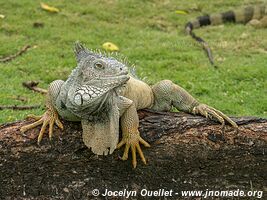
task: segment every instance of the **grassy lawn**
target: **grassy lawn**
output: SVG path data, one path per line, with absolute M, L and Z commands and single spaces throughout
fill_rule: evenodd
M 50 82 L 56 79 L 66 79 L 76 64 L 73 49 L 74 41 L 79 40 L 89 48 L 100 48 L 103 43 L 108 41 L 117 44 L 120 48 L 120 52 L 136 65 L 138 76 L 146 77 L 149 83 L 154 83 L 162 79 L 169 79 L 185 88 L 200 101 L 215 107 L 229 115 L 244 116 L 242 115 L 267 116 L 267 29 L 255 29 L 249 26 L 238 24 L 229 24 L 213 27 L 206 27 L 195 31 L 196 34 L 204 38 L 211 46 L 216 62 L 220 66 L 217 70 L 210 66 L 207 58 L 199 45 L 183 32 L 184 24 L 189 20 L 197 16 L 209 13 L 224 11 L 244 5 L 244 1 L 238 0 L 218 1 L 208 0 L 204 1 L 190 0 L 186 1 L 166 0 L 135 1 L 131 0 L 108 0 L 104 1 L 90 0 L 71 0 L 43 1 L 60 9 L 59 13 L 50 13 L 40 9 L 40 2 L 35 0 L 11 0 L 7 1 L 0 1 L 0 14 L 6 15 L 4 19 L 0 19 L 0 55 L 5 56 L 14 53 L 27 44 L 34 46 L 26 53 L 7 63 L 0 63 L 0 105 L 23 105 L 44 104 L 44 96 L 26 89 L 22 87 L 21 82 L 29 80 L 36 80 L 40 82 L 40 87 L 47 88 Z M 22 119 L 29 113 L 40 114 L 44 113 L 43 109 L 20 111 L 4 110 L 0 111 L 0 123 Z M 174 13 L 178 10 L 189 10 L 188 14 L 183 15 Z M 43 27 L 36 28 L 32 25 L 36 22 L 44 23 Z M 23 102 L 16 100 L 18 96 L 26 98 L 28 102 Z M 246 1 L 245 5 L 251 2 L 255 4 L 254 0 Z

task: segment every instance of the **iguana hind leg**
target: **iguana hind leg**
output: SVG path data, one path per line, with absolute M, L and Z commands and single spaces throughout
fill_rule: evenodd
M 139 125 L 139 121 L 136 108 L 135 107 L 134 103 L 132 103 L 129 107 L 123 114 L 121 118 L 122 139 L 117 146 L 118 149 L 124 145 L 125 145 L 124 153 L 122 159 L 123 160 L 127 160 L 129 151 L 131 148 L 132 156 L 132 164 L 135 169 L 137 165 L 136 152 L 137 151 L 140 157 L 144 164 L 146 164 L 146 160 L 140 146 L 140 143 L 147 147 L 151 147 L 150 146 L 143 138 L 142 139 L 138 130 Z
M 247 24 L 255 28 L 266 28 L 267 26 L 267 16 L 262 17 L 264 18 L 258 19 L 254 19 L 250 20 Z
M 53 133 L 53 128 L 55 123 L 60 129 L 63 129 L 63 125 L 59 119 L 58 114 L 56 110 L 53 105 L 53 102 L 55 102 L 55 100 L 60 91 L 60 89 L 63 83 L 64 82 L 60 80 L 56 80 L 50 84 L 47 96 L 46 105 L 47 110 L 46 111 L 42 116 L 29 115 L 28 117 L 37 120 L 37 121 L 31 124 L 21 127 L 20 131 L 23 133 L 42 124 L 42 126 L 37 139 L 38 143 L 39 144 L 43 137 L 43 135 L 47 127 L 48 125 L 49 127 L 49 137 L 51 140 Z
M 193 114 L 199 114 L 208 118 L 217 120 L 218 121 L 223 125 L 224 125 L 226 121 L 232 125 L 233 127 L 237 127 L 237 124 L 227 116 L 220 111 L 207 105 L 199 103 L 196 99 L 191 96 L 188 92 L 179 86 L 173 83 L 172 81 L 168 80 L 163 80 L 153 86 L 152 87 L 155 99 L 154 104 L 152 107 L 153 110 L 162 111 L 169 111 L 172 107 L 173 106 L 179 110 L 182 111 Z

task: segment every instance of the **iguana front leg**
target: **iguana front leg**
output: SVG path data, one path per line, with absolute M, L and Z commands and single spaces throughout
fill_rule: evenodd
M 236 123 L 227 116 L 220 111 L 212 107 L 205 104 L 200 103 L 194 98 L 185 90 L 171 81 L 169 80 L 164 80 L 154 85 L 152 88 L 154 95 L 155 99 L 154 104 L 152 108 L 153 110 L 164 111 L 169 111 L 173 105 L 178 110 L 193 114 L 198 114 L 206 117 L 207 118 L 218 120 L 224 127 L 225 121 L 226 121 L 236 128 L 238 127 Z
M 23 133 L 30 129 L 34 128 L 42 124 L 41 130 L 40 130 L 37 141 L 38 141 L 38 145 L 40 143 L 43 137 L 43 135 L 48 125 L 49 127 L 49 137 L 51 140 L 53 133 L 53 128 L 55 123 L 60 129 L 63 129 L 63 125 L 59 119 L 57 111 L 54 106 L 54 103 L 60 91 L 61 86 L 64 82 L 60 80 L 59 80 L 52 82 L 49 87 L 46 102 L 46 112 L 41 116 L 30 115 L 29 117 L 34 119 L 38 121 L 31 124 L 21 127 L 20 131 Z
M 121 118 L 122 139 L 117 146 L 118 149 L 124 145 L 125 145 L 124 153 L 122 157 L 122 160 L 127 160 L 128 158 L 129 149 L 131 149 L 132 155 L 132 163 L 134 168 L 136 168 L 137 164 L 136 155 L 136 150 L 144 164 L 146 164 L 146 160 L 140 146 L 140 143 L 147 147 L 151 147 L 150 146 L 144 139 L 142 139 L 138 130 L 139 125 L 139 121 L 136 108 L 135 107 L 134 103 L 132 103 L 129 107 L 124 113 L 121 117 Z

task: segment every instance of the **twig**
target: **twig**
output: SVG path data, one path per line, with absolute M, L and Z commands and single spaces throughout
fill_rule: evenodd
M 31 46 L 29 45 L 25 45 L 23 48 L 16 53 L 15 54 L 6 56 L 7 57 L 0 58 L 0 62 L 6 62 L 10 61 L 26 52 Z
M 24 106 L 14 105 L 10 105 L 4 106 L 6 105 L 0 105 L 0 110 L 8 109 L 17 110 L 23 110 L 36 109 L 41 107 L 41 105 L 30 105 Z
M 42 88 L 37 87 L 37 85 L 40 83 L 37 81 L 25 81 L 27 82 L 23 82 L 22 85 L 27 88 L 36 92 L 43 93 L 41 94 L 46 94 L 47 92 L 48 91 Z
M 29 100 L 27 98 L 19 95 L 17 96 L 12 96 L 11 98 L 18 101 L 26 102 Z

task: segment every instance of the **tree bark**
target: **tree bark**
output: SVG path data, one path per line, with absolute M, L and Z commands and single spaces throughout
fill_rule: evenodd
M 161 196 L 156 199 L 183 199 L 180 194 L 184 190 L 242 190 L 246 191 L 253 190 L 265 191 L 266 196 L 267 165 L 266 161 L 267 143 L 267 119 L 248 117 L 232 118 L 239 126 L 238 131 L 228 125 L 224 128 L 219 124 L 199 116 L 194 116 L 183 113 L 157 113 L 146 110 L 139 111 L 141 136 L 151 144 L 151 148 L 141 147 L 148 161 L 147 165 L 143 164 L 139 158 L 137 168 L 133 169 L 131 165 L 131 155 L 128 161 L 120 161 L 124 149 L 115 151 L 111 156 L 96 156 L 83 144 L 81 135 L 82 131 L 80 123 L 76 123 L 63 121 L 64 131 L 55 128 L 53 140 L 50 142 L 46 134 L 39 147 L 36 141 L 40 127 L 23 134 L 18 131 L 21 126 L 33 122 L 28 120 L 4 124 L 0 126 L 0 199 L 123 199 L 127 197 L 112 197 L 106 198 L 101 195 L 107 189 L 113 191 L 123 190 L 136 191 L 136 197 L 133 192 L 131 199 L 140 199 L 142 189 L 153 191 L 161 189 L 174 191 L 171 196 Z M 97 197 L 93 195 L 93 189 L 99 189 L 101 194 Z

